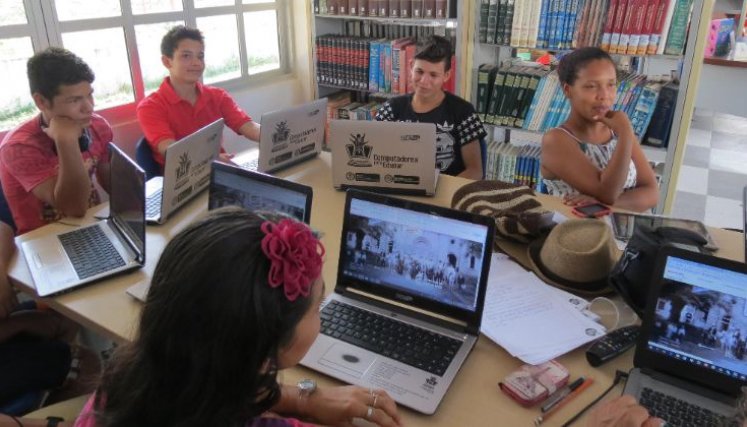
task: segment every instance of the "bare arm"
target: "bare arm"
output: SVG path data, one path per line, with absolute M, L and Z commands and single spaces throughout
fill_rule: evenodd
M 653 171 L 639 144 L 634 144 L 633 149 L 632 158 L 637 171 L 636 186 L 635 188 L 624 191 L 613 206 L 633 211 L 642 212 L 654 207 L 658 204 L 659 191 Z
M 457 176 L 475 180 L 479 180 L 483 178 L 482 160 L 479 141 L 475 140 L 461 147 L 461 153 L 465 166 L 465 170 Z
M 7 276 L 9 265 L 16 248 L 14 240 L 14 235 L 12 229 L 4 223 L 0 222 L 0 320 L 7 318 L 16 306 L 17 302 L 15 292 L 12 288 L 9 280 Z
M 245 137 L 253 141 L 259 141 L 260 137 L 260 125 L 251 120 L 246 123 L 239 128 L 239 133 Z

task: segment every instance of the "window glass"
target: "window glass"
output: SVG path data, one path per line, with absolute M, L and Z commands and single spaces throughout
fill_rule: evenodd
M 125 42 L 123 28 L 114 28 L 65 33 L 61 34 L 64 47 L 74 52 L 84 60 L 94 71 L 96 78 L 94 84 L 94 96 L 96 104 L 96 109 L 100 109 L 128 103 L 134 102 L 134 96 L 130 71 L 130 67 Z
M 219 6 L 235 5 L 235 0 L 194 0 L 194 4 L 196 8 L 212 7 Z
M 98 0 L 94 1 L 86 0 L 55 0 L 55 5 L 59 21 L 67 21 L 85 19 L 119 16 L 121 15 L 120 0 Z
M 249 75 L 271 70 L 280 68 L 279 54 L 279 47 L 276 10 L 267 11 L 244 13 L 244 27 L 246 40 L 248 63 L 248 71 Z
M 210 83 L 241 77 L 241 69 L 238 44 L 239 40 L 236 15 L 226 15 L 197 18 L 197 25 L 205 37 L 205 46 L 206 68 L 203 77 L 204 83 Z
M 166 12 L 179 11 L 183 10 L 182 0 L 131 0 L 132 12 L 136 15 L 153 13 Z
M 27 20 L 23 3 L 23 0 L 0 0 L 0 26 L 7 25 L 23 24 L 27 23 Z
M 275 3 L 275 0 L 243 0 L 243 4 L 252 4 L 271 3 Z
M 154 24 L 136 25 L 135 30 L 138 54 L 146 95 L 155 90 L 159 87 L 164 77 L 168 75 L 168 71 L 163 65 L 161 59 L 160 45 L 162 37 L 173 27 L 179 25 L 184 25 L 184 22 L 178 21 L 172 21 Z
M 0 39 L 0 73 L 4 81 L 13 83 L 3 85 L 2 94 L 0 98 L 0 130 L 7 130 L 22 122 L 36 114 L 37 110 L 29 93 L 28 79 L 26 73 L 26 65 L 28 58 L 33 55 L 32 41 L 29 37 L 20 38 Z

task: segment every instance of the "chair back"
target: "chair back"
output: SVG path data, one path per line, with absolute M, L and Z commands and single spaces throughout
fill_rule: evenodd
M 145 171 L 146 177 L 146 181 L 156 176 L 162 176 L 163 172 L 159 164 L 154 159 L 152 150 L 148 142 L 145 137 L 142 137 L 136 145 L 136 163 Z
M 3 190 L 0 183 L 0 220 L 8 225 L 12 228 L 14 232 L 18 230 L 17 229 L 11 211 Z

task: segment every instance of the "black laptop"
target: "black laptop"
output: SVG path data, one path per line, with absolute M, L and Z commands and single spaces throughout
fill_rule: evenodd
M 654 415 L 666 420 L 668 426 L 686 426 L 730 425 L 741 386 L 747 385 L 747 266 L 742 263 L 672 247 L 660 251 L 653 277 L 634 360 L 634 367 L 623 393 L 633 395 Z

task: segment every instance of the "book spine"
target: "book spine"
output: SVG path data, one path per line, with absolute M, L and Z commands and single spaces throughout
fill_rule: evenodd
M 625 0 L 610 0 L 610 4 L 605 18 L 602 39 L 600 47 L 603 50 L 609 52 L 611 48 L 611 43 L 612 35 L 614 31 L 614 27 L 615 17 L 617 13 L 618 6 L 620 2 Z
M 548 17 L 550 0 L 542 0 L 542 2 L 538 25 L 537 38 L 536 48 L 547 48 L 547 19 Z
M 530 17 L 529 21 L 528 26 L 527 46 L 532 48 L 536 47 L 538 42 L 539 26 L 539 22 L 542 10 L 543 0 L 533 0 L 532 4 L 532 8 L 530 12 Z
M 496 36 L 498 12 L 498 0 L 483 0 L 481 4 L 481 18 L 482 16 L 482 11 L 485 10 L 485 27 L 484 25 L 485 33 L 485 43 L 496 43 Z M 482 30 L 482 18 L 481 19 L 481 32 Z M 482 32 L 480 38 L 482 39 Z
M 640 7 L 640 0 L 628 0 L 629 3 L 627 9 L 624 19 L 622 30 L 620 35 L 620 39 L 617 45 L 616 50 L 612 53 L 625 54 L 627 50 L 633 30 L 635 17 L 637 8 Z M 612 49 L 615 49 L 614 45 Z
M 662 0 L 659 11 L 657 11 L 657 17 L 655 23 L 654 28 L 650 37 L 649 44 L 647 51 L 647 54 L 652 55 L 658 53 L 658 48 L 661 43 L 662 38 L 668 29 L 669 25 L 669 20 L 671 20 L 671 12 L 673 12 L 674 2 L 677 0 Z
M 394 18 L 398 18 L 401 16 L 399 16 L 401 8 L 400 4 L 400 0 L 389 0 L 388 13 L 389 11 L 389 17 Z
M 330 15 L 337 15 L 338 13 L 338 8 L 337 10 L 339 0 L 327 0 L 327 13 Z
M 517 119 L 515 121 L 514 126 L 518 128 L 524 128 L 524 125 L 528 119 L 529 112 L 531 104 L 533 104 L 536 91 L 537 91 L 541 79 L 540 75 L 535 73 L 529 77 L 528 87 L 524 95 Z
M 485 121 L 488 100 L 487 89 L 490 71 L 494 67 L 490 64 L 482 64 L 478 70 L 478 82 L 477 89 L 476 110 L 481 121 Z
M 660 0 L 649 0 L 647 3 L 646 10 L 643 17 L 643 22 L 640 33 L 640 38 L 634 54 L 640 56 L 646 55 L 650 39 L 650 36 L 654 26 L 660 3 Z
M 692 3 L 692 0 L 678 0 L 671 23 L 664 53 L 670 55 L 682 55 L 684 48 L 686 39 L 687 27 L 689 20 L 690 11 Z
M 438 19 L 444 19 L 448 18 L 448 12 L 447 7 L 448 5 L 447 0 L 435 0 L 435 18 Z
M 504 44 L 509 44 L 512 36 L 512 28 L 514 16 L 515 0 L 507 0 L 506 6 L 505 25 L 503 28 L 503 38 Z
M 400 18 L 411 18 L 412 2 L 412 0 L 400 0 L 400 15 L 399 13 Z
M 619 0 L 618 7 L 616 11 L 614 20 L 612 36 L 611 35 L 609 53 L 616 53 L 619 47 L 620 38 L 622 34 L 628 3 L 632 0 Z
M 480 17 L 478 33 L 478 43 L 488 43 L 488 37 L 489 15 L 489 6 L 492 0 L 481 0 L 480 7 Z M 493 20 L 493 30 L 491 31 L 493 38 L 495 34 L 495 23 Z
M 378 15 L 379 4 L 379 0 L 368 0 L 367 7 L 369 17 L 377 17 Z
M 423 18 L 428 19 L 434 19 L 435 17 L 435 0 L 423 0 Z
M 376 41 L 371 41 L 369 45 L 369 75 L 368 90 L 371 92 L 379 92 L 379 80 L 380 60 L 379 52 L 380 54 L 380 43 Z
M 511 36 L 509 40 L 510 47 L 519 47 L 520 29 L 522 22 L 522 16 L 526 0 L 515 2 L 513 18 L 511 22 Z
M 507 69 L 500 69 L 497 73 L 492 88 L 488 88 L 491 91 L 486 114 L 485 122 L 492 124 L 496 124 L 496 119 L 499 106 L 502 99 L 502 95 L 507 71 Z
M 412 0 L 412 6 L 411 15 L 413 19 L 421 19 L 424 17 L 423 10 L 423 0 Z
M 379 0 L 378 3 L 378 14 L 377 12 L 378 17 L 389 17 L 389 11 L 390 9 L 389 4 L 389 0 Z
M 508 44 L 508 41 L 504 39 L 504 35 L 506 27 L 506 22 L 507 4 L 508 0 L 496 0 L 496 21 L 495 36 L 494 43 L 500 45 Z M 490 0 L 492 5 L 494 0 Z

